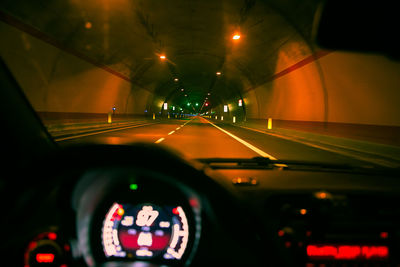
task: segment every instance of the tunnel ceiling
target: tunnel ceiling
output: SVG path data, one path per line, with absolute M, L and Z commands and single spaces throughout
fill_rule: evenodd
M 44 33 L 46 37 L 56 40 L 66 52 L 75 51 L 101 66 L 106 66 L 126 77 L 137 87 L 150 91 L 171 103 L 181 105 L 188 101 L 202 103 L 207 96 L 212 107 L 231 99 L 240 98 L 245 91 L 263 84 L 276 71 L 275 65 L 279 49 L 286 44 L 292 42 L 305 44 L 306 48 L 297 52 L 307 55 L 313 17 L 319 0 L 285 0 L 263 1 L 250 0 L 240 1 L 227 0 L 223 1 L 209 0 L 91 0 L 83 1 L 79 0 L 57 1 L 37 0 L 33 1 L 3 0 L 0 5 L 3 12 Z M 232 40 L 234 33 L 240 33 L 240 39 Z M 160 59 L 161 54 L 166 56 L 165 60 Z

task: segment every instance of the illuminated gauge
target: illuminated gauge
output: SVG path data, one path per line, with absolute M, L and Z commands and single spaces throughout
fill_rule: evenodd
M 66 267 L 70 261 L 71 257 L 70 250 L 70 246 L 66 243 L 64 243 L 60 240 L 55 232 L 46 232 L 40 234 L 33 239 L 29 244 L 27 249 L 25 253 L 25 262 L 24 266 L 28 267 L 37 266 L 59 266 Z
M 189 227 L 185 212 L 180 206 L 173 207 L 169 206 L 160 207 L 152 204 L 145 204 L 135 205 L 114 203 L 107 213 L 103 223 L 102 234 L 102 239 L 103 249 L 106 257 L 117 257 L 131 259 L 152 259 L 156 258 L 168 260 L 181 259 L 185 252 L 188 243 L 189 235 Z

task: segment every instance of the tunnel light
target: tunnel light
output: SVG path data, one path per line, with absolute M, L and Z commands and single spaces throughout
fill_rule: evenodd
M 216 72 L 216 75 L 219 76 L 221 75 L 221 72 Z
M 88 22 L 85 23 L 85 28 L 87 29 L 91 29 L 92 27 L 92 23 L 88 21 Z
M 207 95 L 211 95 L 211 93 L 207 93 Z
M 165 60 L 166 58 L 166 56 L 165 55 L 161 55 L 158 57 L 162 60 Z
M 168 104 L 166 103 L 164 103 L 164 110 L 167 110 L 168 108 Z
M 224 112 L 228 112 L 228 105 L 224 105 Z
M 174 78 L 174 81 L 177 82 L 180 80 L 178 78 Z
M 194 104 L 197 106 L 200 104 L 196 103 Z
M 187 103 L 187 106 L 190 106 L 190 103 Z
M 237 34 L 233 35 L 232 39 L 235 40 L 239 40 L 241 38 L 240 34 L 236 33 Z
M 183 92 L 184 90 L 182 87 L 181 91 Z

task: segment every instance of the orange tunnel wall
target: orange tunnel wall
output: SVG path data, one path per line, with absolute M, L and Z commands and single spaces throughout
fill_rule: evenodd
M 244 97 L 247 102 L 247 117 L 263 119 L 271 117 L 275 119 L 284 120 L 328 122 L 377 125 L 400 126 L 400 63 L 389 59 L 383 56 L 338 52 L 329 53 L 307 63 L 300 67 L 293 70 L 291 68 L 300 62 L 298 58 L 292 59 L 287 51 L 280 51 L 276 65 L 276 73 L 285 73 L 246 93 Z

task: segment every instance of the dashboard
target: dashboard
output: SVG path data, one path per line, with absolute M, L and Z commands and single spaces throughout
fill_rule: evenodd
M 8 242 L 2 245 L 1 250 L 24 266 L 210 266 L 397 266 L 400 262 L 400 208 L 400 184 L 395 174 L 357 173 L 346 171 L 319 170 L 315 171 L 305 170 L 216 168 L 196 161 L 188 161 L 175 153 L 159 146 L 144 144 L 129 146 L 91 146 L 63 149 L 38 160 L 28 168 L 21 170 L 18 174 L 41 178 L 28 179 L 25 185 L 16 182 L 15 202 L 9 202 L 9 215 L 4 220 L 12 223 L 18 234 L 3 227 L 2 235 Z M 48 167 L 45 171 L 40 162 L 46 162 Z

